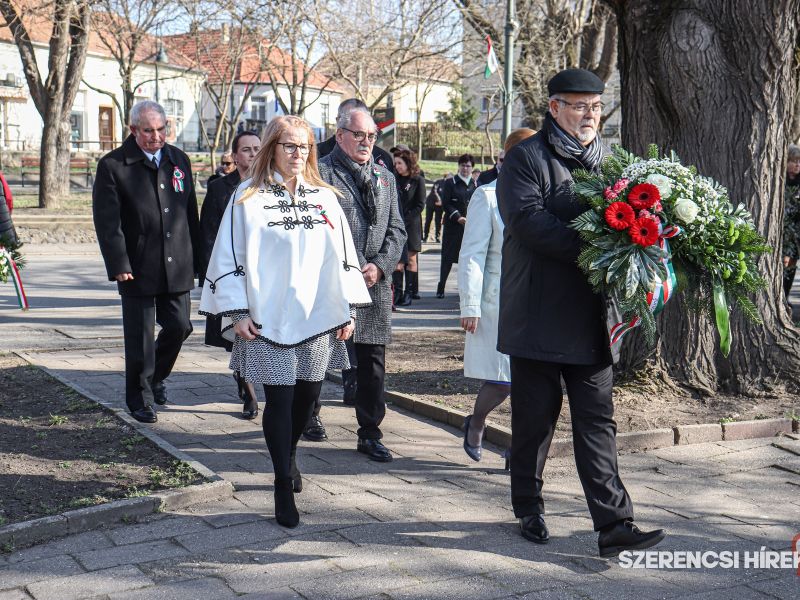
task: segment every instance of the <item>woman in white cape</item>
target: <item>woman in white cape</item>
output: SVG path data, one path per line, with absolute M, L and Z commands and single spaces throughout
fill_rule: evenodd
M 501 257 L 504 227 L 497 206 L 494 181 L 478 188 L 470 199 L 469 212 L 459 256 L 458 283 L 460 299 L 461 327 L 466 331 L 464 358 L 464 376 L 483 380 L 472 413 L 465 418 L 463 447 L 468 456 L 475 461 L 480 461 L 485 423 L 487 415 L 508 397 L 510 390 L 510 357 L 497 351 Z M 535 134 L 532 129 L 522 128 L 510 132 L 504 147 L 505 154 L 519 142 Z
M 355 307 L 370 304 L 370 296 L 362 276 L 348 223 L 340 208 L 335 190 L 323 182 L 318 173 L 313 132 L 303 119 L 292 116 L 275 117 L 265 129 L 260 150 L 251 167 L 251 177 L 240 184 L 226 209 L 208 266 L 200 304 L 200 314 L 223 316 L 222 333 L 234 340 L 230 366 L 246 381 L 263 385 L 266 398 L 262 427 L 273 465 L 276 521 L 291 528 L 300 522 L 293 494 L 302 490 L 302 480 L 295 461 L 297 443 L 316 402 L 327 368 L 342 369 L 350 367 L 343 341 L 353 335 Z

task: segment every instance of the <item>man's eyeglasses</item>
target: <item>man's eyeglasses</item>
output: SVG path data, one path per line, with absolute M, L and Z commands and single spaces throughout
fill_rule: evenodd
M 343 127 L 342 129 L 350 132 L 353 136 L 355 140 L 360 142 L 365 140 L 365 138 L 370 142 L 374 143 L 377 139 L 379 135 L 377 132 L 373 133 L 369 133 L 362 131 L 354 131 Z
M 300 145 L 292 143 L 281 143 L 277 143 L 282 146 L 284 151 L 288 155 L 292 155 L 299 150 L 300 154 L 305 156 L 309 154 L 310 149 L 310 145 Z
M 581 113 L 588 113 L 586 112 L 598 113 L 602 112 L 605 105 L 601 102 L 594 103 L 590 105 L 586 103 L 581 102 L 577 103 L 572 103 L 561 99 L 556 100 L 565 105 L 569 106 L 575 111 Z

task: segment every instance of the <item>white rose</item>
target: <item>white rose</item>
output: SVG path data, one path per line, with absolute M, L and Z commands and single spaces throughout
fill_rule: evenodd
M 672 192 L 672 181 L 666 176 L 659 174 L 649 174 L 645 181 L 650 184 L 654 185 L 658 188 L 661 198 L 664 199 L 668 198 Z
M 696 218 L 699 211 L 699 207 L 693 201 L 686 198 L 679 198 L 675 203 L 673 207 L 675 218 L 686 224 L 692 223 Z

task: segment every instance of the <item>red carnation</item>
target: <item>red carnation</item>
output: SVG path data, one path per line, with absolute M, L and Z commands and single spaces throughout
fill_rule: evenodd
M 644 247 L 650 246 L 656 243 L 659 237 L 659 221 L 652 217 L 640 217 L 633 222 L 628 231 L 632 242 Z
M 639 210 L 651 208 L 656 202 L 660 201 L 660 194 L 658 189 L 655 185 L 647 183 L 644 183 L 634 186 L 628 195 L 628 199 L 633 208 Z
M 618 201 L 608 206 L 605 212 L 605 219 L 607 224 L 612 228 L 619 231 L 627 229 L 635 222 L 635 215 L 633 210 L 630 205 L 624 202 Z

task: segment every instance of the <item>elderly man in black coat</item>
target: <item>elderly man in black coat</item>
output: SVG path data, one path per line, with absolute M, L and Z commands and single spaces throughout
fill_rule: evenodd
M 511 483 L 512 504 L 524 537 L 536 543 L 546 543 L 550 538 L 543 518 L 542 479 L 543 469 L 562 404 L 562 378 L 566 385 L 572 422 L 575 461 L 598 538 L 600 556 L 612 556 L 624 550 L 648 548 L 664 539 L 664 530 L 642 532 L 633 524 L 633 506 L 618 471 L 612 396 L 612 363 L 616 359 L 609 347 L 608 324 L 620 320 L 614 305 L 595 293 L 576 263 L 581 246 L 580 237 L 567 223 L 589 208 L 578 203 L 572 192 L 572 170 L 598 171 L 604 153 L 598 133 L 604 83 L 589 71 L 571 68 L 555 75 L 548 84 L 549 108 L 542 131 L 509 150 L 499 175 L 497 189 L 498 206 L 505 225 L 501 281 L 498 350 L 511 356 L 512 414 Z
M 109 279 L 116 282 L 121 296 L 125 350 L 126 402 L 133 417 L 142 422 L 153 424 L 157 419 L 152 403 L 163 405 L 167 400 L 164 380 L 170 373 L 184 341 L 192 331 L 190 319 L 190 294 L 199 265 L 200 240 L 198 210 L 189 159 L 184 152 L 166 143 L 166 116 L 163 108 L 154 101 L 142 101 L 131 109 L 131 134 L 122 145 L 99 160 L 93 191 L 94 224 Z M 154 341 L 154 326 L 156 322 L 162 327 Z

